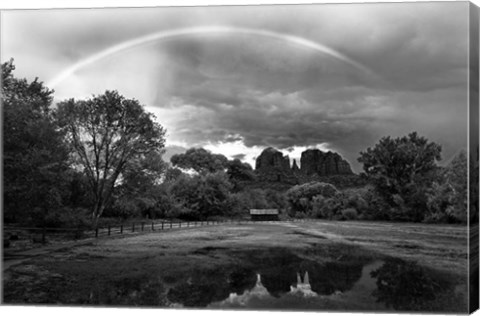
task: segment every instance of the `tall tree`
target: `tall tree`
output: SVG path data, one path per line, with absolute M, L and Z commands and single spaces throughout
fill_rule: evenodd
M 429 211 L 428 218 L 429 221 L 460 222 L 466 223 L 468 219 L 467 217 L 468 203 L 468 164 L 467 153 L 462 149 L 445 168 L 443 168 L 436 180 L 427 194 Z
M 426 138 L 418 136 L 415 131 L 407 136 L 393 139 L 389 137 L 382 138 L 373 148 L 369 148 L 365 151 L 360 153 L 359 162 L 363 163 L 363 169 L 366 175 L 377 184 L 380 189 L 390 194 L 398 193 L 402 187 L 414 181 L 417 176 L 426 174 L 436 168 L 436 162 L 441 160 L 441 146 L 433 142 L 429 142 Z
M 360 153 L 359 162 L 363 163 L 363 169 L 366 175 L 373 183 L 376 187 L 379 193 L 393 206 L 397 206 L 402 207 L 406 204 L 410 204 L 412 210 L 415 209 L 417 213 L 405 219 L 420 220 L 423 218 L 420 208 L 426 206 L 426 196 L 422 193 L 433 181 L 430 176 L 437 168 L 437 163 L 441 158 L 441 146 L 433 142 L 429 142 L 427 138 L 419 136 L 415 131 L 406 136 L 397 138 L 383 137 L 373 148 L 369 148 L 365 151 Z
M 62 182 L 65 178 L 65 173 L 68 168 L 68 154 L 67 147 L 55 121 L 54 114 L 50 107 L 53 99 L 53 91 L 44 86 L 37 78 L 30 82 L 25 79 L 18 79 L 13 74 L 15 67 L 12 60 L 2 64 L 2 75 L 1 98 L 3 106 L 3 163 L 4 213 L 6 221 L 20 221 L 25 220 L 32 215 L 33 210 L 39 210 L 40 218 L 44 218 L 51 209 L 61 206 Z
M 171 184 L 170 191 L 177 201 L 181 201 L 184 211 L 183 217 L 194 219 L 206 219 L 211 216 L 223 215 L 228 212 L 230 193 L 232 186 L 224 172 L 218 172 L 214 173 L 208 173 L 196 175 L 192 177 L 185 176 L 181 176 Z
M 66 132 L 74 153 L 77 165 L 86 173 L 94 198 L 94 204 L 92 212 L 92 222 L 96 225 L 106 206 L 111 200 L 114 188 L 119 185 L 129 169 L 143 168 L 149 164 L 142 164 L 138 162 L 162 154 L 165 141 L 165 130 L 161 125 L 155 122 L 155 116 L 145 111 L 143 107 L 137 100 L 125 98 L 115 91 L 106 91 L 105 93 L 83 101 L 68 100 L 58 104 L 58 113 L 59 121 Z
M 219 171 L 224 171 L 227 167 L 228 159 L 224 156 L 220 154 L 214 154 L 207 150 L 202 148 L 189 148 L 185 153 L 172 156 L 171 161 L 173 165 L 185 169 L 192 169 L 200 173 L 206 173 L 208 172 L 213 173 Z
M 235 190 L 241 190 L 243 186 L 242 183 L 256 180 L 255 174 L 250 164 L 241 162 L 238 158 L 227 162 L 227 170 L 226 172 L 230 180 L 233 185 Z

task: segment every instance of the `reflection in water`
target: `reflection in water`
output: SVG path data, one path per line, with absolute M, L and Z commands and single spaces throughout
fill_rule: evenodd
M 257 273 L 257 281 L 254 287 L 239 295 L 235 293 L 231 293 L 227 299 L 219 302 L 214 302 L 208 307 L 217 308 L 239 308 L 262 309 L 293 309 L 308 310 L 345 309 L 350 303 L 351 309 L 371 309 L 372 304 L 377 305 L 378 309 L 384 309 L 384 305 L 376 303 L 368 294 L 369 299 L 364 301 L 363 293 L 374 291 L 375 282 L 363 282 L 371 279 L 370 272 L 382 264 L 378 262 L 374 262 L 365 266 L 357 283 L 352 284 L 352 290 L 343 293 L 338 289 L 331 293 L 323 295 L 312 290 L 311 282 L 315 283 L 307 270 L 303 275 L 303 280 L 301 273 L 296 272 L 296 282 L 290 285 L 290 290 L 284 293 L 279 297 L 272 295 L 262 283 L 263 277 Z M 327 271 L 323 267 L 320 271 L 316 271 L 316 276 L 322 271 L 329 275 Z
M 291 286 L 290 289 L 290 293 L 297 294 L 299 294 L 305 297 L 314 297 L 318 295 L 317 293 L 313 292 L 311 286 L 309 282 L 309 278 L 308 271 L 306 271 L 304 276 L 304 280 L 302 281 L 299 273 L 297 273 L 297 282 L 296 286 Z
M 283 265 L 273 265 L 269 262 L 255 262 L 256 266 L 250 265 L 240 267 L 231 265 L 204 271 L 205 270 L 194 271 L 187 277 L 172 284 L 167 293 L 168 301 L 174 306 L 223 308 L 273 309 L 300 310 L 378 310 L 443 311 L 462 311 L 465 294 L 455 290 L 454 283 L 443 274 L 422 267 L 413 262 L 408 262 L 398 259 L 390 259 L 365 263 L 359 260 L 355 262 L 327 262 L 320 263 L 293 255 L 288 258 L 283 258 Z
M 259 298 L 266 297 L 270 297 L 270 295 L 266 288 L 265 288 L 261 282 L 261 276 L 257 273 L 257 280 L 255 286 L 251 289 L 239 295 L 236 293 L 230 293 L 229 297 L 225 300 L 224 300 L 222 305 L 243 306 L 248 306 L 249 300 L 253 297 Z
M 407 262 L 397 258 L 389 259 L 378 269 L 371 272 L 371 276 L 375 278 L 377 287 L 373 294 L 377 299 L 378 302 L 384 302 L 387 307 L 392 307 L 396 310 L 423 311 L 438 310 L 457 310 L 461 305 L 462 298 L 460 294 L 455 292 L 454 285 L 443 276 L 420 266 L 414 262 Z
M 252 288 L 255 284 L 255 275 L 252 270 L 241 268 L 231 269 L 234 272 L 229 272 L 225 269 L 221 270 L 216 269 L 207 271 L 201 270 L 192 271 L 191 275 L 185 280 L 169 290 L 167 296 L 168 300 L 174 303 L 178 303 L 188 307 L 205 307 L 212 302 L 217 301 L 221 301 L 229 297 L 230 293 L 236 293 L 241 294 L 247 289 Z

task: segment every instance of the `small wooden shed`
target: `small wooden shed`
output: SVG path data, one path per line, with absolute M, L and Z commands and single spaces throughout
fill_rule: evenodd
M 278 221 L 279 219 L 279 213 L 278 209 L 250 209 L 250 214 L 252 222 L 253 221 Z

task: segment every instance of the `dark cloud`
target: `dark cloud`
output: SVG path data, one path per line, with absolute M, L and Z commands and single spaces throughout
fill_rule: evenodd
M 113 88 L 148 105 L 167 128 L 169 139 L 189 147 L 210 144 L 235 144 L 241 141 L 245 146 L 259 148 L 271 146 L 290 151 L 295 147 L 328 144 L 328 148 L 339 151 L 358 169 L 357 155 L 384 135 L 400 136 L 414 130 L 442 144 L 446 158 L 466 146 L 467 94 L 467 60 L 468 2 L 356 4 L 194 8 L 15 12 L 4 14 L 2 40 L 3 56 L 19 56 L 19 75 L 38 76 L 47 80 L 69 64 L 117 43 L 158 31 L 209 25 L 222 25 L 263 30 L 304 38 L 338 51 L 349 58 L 366 66 L 373 74 L 361 71 L 333 57 L 282 40 L 242 34 L 194 34 L 138 47 L 98 62 L 78 72 L 56 90 L 60 96 L 87 96 Z M 186 149 L 169 147 L 167 153 Z

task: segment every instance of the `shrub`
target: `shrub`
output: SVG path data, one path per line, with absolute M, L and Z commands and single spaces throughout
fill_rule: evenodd
M 341 201 L 337 197 L 327 198 L 323 196 L 319 195 L 312 198 L 312 210 L 308 213 L 311 217 L 327 219 L 336 219 L 339 211 L 341 208 Z
M 424 222 L 449 223 L 466 222 L 467 218 L 466 213 L 466 204 L 465 206 L 466 197 L 458 196 L 462 193 L 457 192 L 451 184 L 447 181 L 441 184 L 434 182 L 431 188 L 427 193 L 427 203 L 428 213 L 425 215 Z
M 63 207 L 58 209 L 49 210 L 47 214 L 43 210 L 39 208 L 35 208 L 30 214 L 29 222 L 35 226 L 43 227 L 42 226 L 54 228 L 86 228 L 90 226 L 91 222 L 90 216 L 90 211 L 83 208 L 79 208 Z
M 357 219 L 358 214 L 356 210 L 357 209 L 352 208 L 348 208 L 341 211 L 342 219 L 351 220 L 353 220 Z
M 237 214 L 248 214 L 249 209 L 258 208 L 256 209 L 268 208 L 268 203 L 266 199 L 266 196 L 264 191 L 260 189 L 252 189 L 250 190 L 242 191 L 231 195 L 230 202 L 230 209 L 232 213 Z
M 361 219 L 372 220 L 391 220 L 391 207 L 377 191 L 377 190 L 373 188 L 369 188 L 361 194 L 361 198 L 365 201 L 366 207 L 365 209 L 362 209 L 360 216 Z
M 324 212 L 325 202 L 325 200 L 327 199 L 320 195 L 316 196 L 312 199 L 312 209 L 310 215 L 315 218 L 328 218 Z
M 232 186 L 227 177 L 223 172 L 200 174 L 192 177 L 186 176 L 181 176 L 171 184 L 168 191 L 172 196 L 178 208 L 176 210 L 181 214 L 178 216 L 188 217 L 188 219 L 203 219 L 212 216 L 220 216 L 227 212 L 230 208 L 230 191 Z
M 281 210 L 285 209 L 287 207 L 287 203 L 286 198 L 284 193 L 275 190 L 269 189 L 267 189 L 263 192 L 265 192 L 265 196 L 267 203 L 268 208 L 275 208 Z
M 244 193 L 245 192 L 238 192 L 240 193 L 235 193 L 230 196 L 229 202 L 228 213 L 224 215 L 232 216 L 247 215 L 250 208 L 250 206 L 249 202 Z
M 353 194 L 355 195 L 348 196 L 348 198 L 347 202 L 345 206 L 353 208 L 357 210 L 362 211 L 368 208 L 368 205 L 364 198 L 358 194 Z
M 171 208 L 165 213 L 165 217 L 170 219 L 179 218 L 177 219 L 188 220 L 196 220 L 200 218 L 200 215 L 197 210 L 188 208 L 182 203 L 180 202 L 181 203 L 177 203 L 173 204 Z
M 136 217 L 140 216 L 140 209 L 135 200 L 127 198 L 116 199 L 112 204 L 113 205 L 105 210 L 103 215 L 107 217 L 116 217 L 121 218 L 125 220 L 129 218 Z
M 289 205 L 289 211 L 290 215 L 294 215 L 296 213 L 312 213 L 313 209 L 312 201 L 314 197 L 321 196 L 325 198 L 332 198 L 337 196 L 340 192 L 332 185 L 327 183 L 315 182 L 312 182 L 304 184 L 295 186 L 290 189 L 286 192 L 286 199 Z M 318 208 L 315 212 L 318 212 Z

